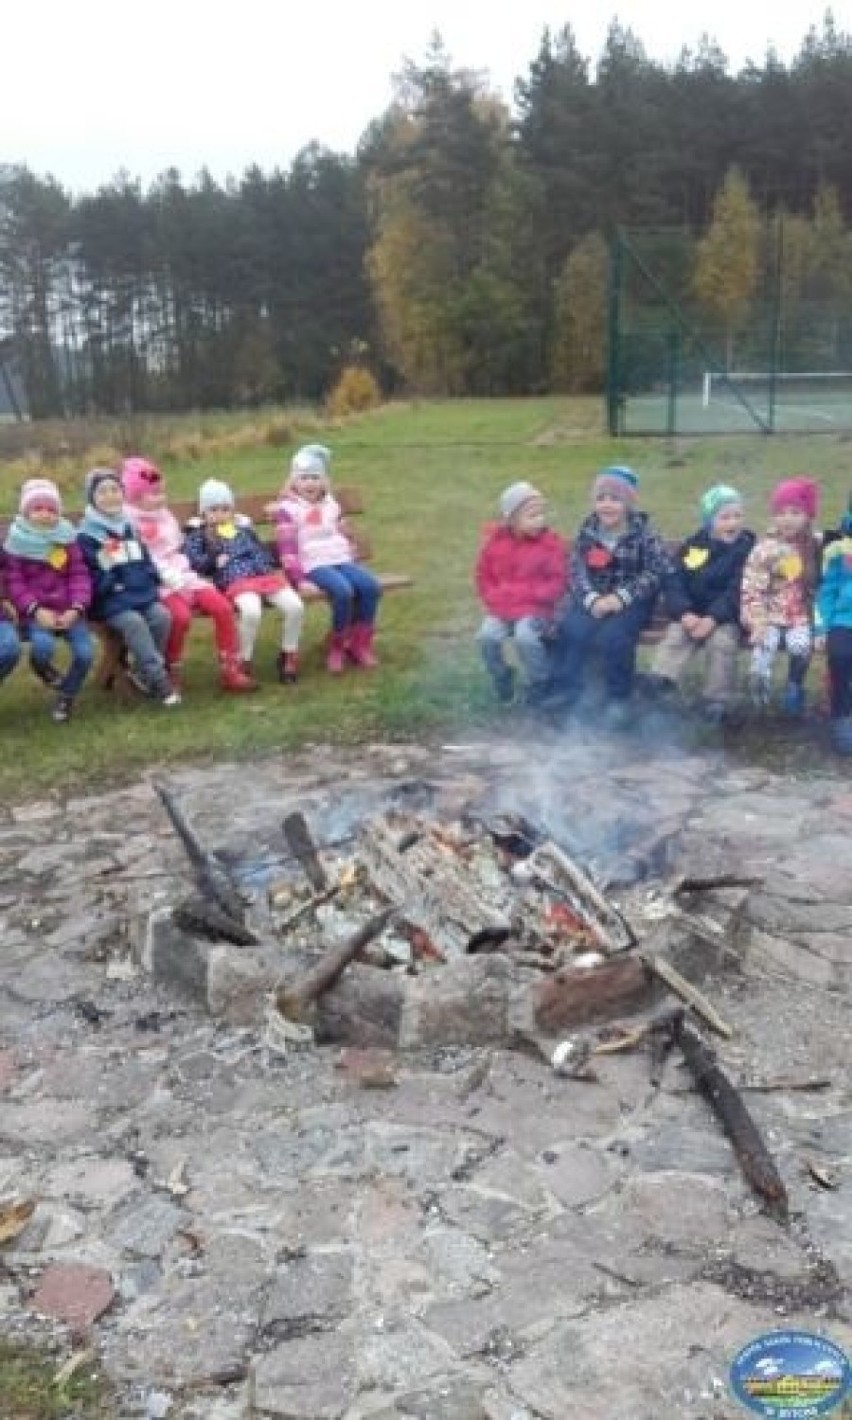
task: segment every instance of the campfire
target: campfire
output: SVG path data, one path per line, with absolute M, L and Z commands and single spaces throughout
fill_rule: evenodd
M 531 1045 L 561 1074 L 594 1081 L 589 1056 L 649 1043 L 653 1084 L 658 1084 L 664 1058 L 675 1045 L 732 1142 L 745 1175 L 769 1207 L 784 1215 L 788 1206 L 784 1186 L 744 1103 L 694 1026 L 695 1016 L 724 1038 L 733 1033 L 706 996 L 653 945 L 666 918 L 718 947 L 718 927 L 681 903 L 710 888 L 753 885 L 734 875 L 686 879 L 648 890 L 634 883 L 617 901 L 564 847 L 520 812 L 490 813 L 470 807 L 452 818 L 397 805 L 366 815 L 344 841 L 318 845 L 303 813 L 293 811 L 282 824 L 287 874 L 268 887 L 262 917 L 220 859 L 203 848 L 168 789 L 156 787 L 192 866 L 197 892 L 171 911 L 179 930 L 239 948 L 259 948 L 275 962 L 276 979 L 270 1002 L 283 1039 L 399 1047 L 440 1043 Z M 681 1000 L 631 1029 L 619 1028 L 553 1043 L 554 1034 L 650 1006 L 661 984 Z

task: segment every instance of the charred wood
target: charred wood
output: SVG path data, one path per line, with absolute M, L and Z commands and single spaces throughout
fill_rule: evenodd
M 304 1020 L 314 1002 L 335 983 L 345 969 L 370 942 L 378 937 L 398 911 L 395 907 L 389 906 L 373 916 L 339 946 L 328 951 L 317 966 L 288 986 L 282 986 L 277 995 L 278 1010 L 290 1019 L 298 1021 Z
M 570 967 L 559 970 L 535 985 L 533 992 L 535 1027 L 541 1031 L 552 1032 L 618 1015 L 648 1003 L 651 992 L 650 978 L 642 959 L 631 955 L 585 970 Z
M 315 893 L 323 893 L 329 886 L 327 875 L 304 815 L 297 810 L 286 816 L 283 822 L 282 829 L 287 844 L 293 856 L 301 865 Z
M 743 1173 L 750 1185 L 779 1219 L 787 1220 L 789 1207 L 786 1189 L 767 1147 L 738 1090 L 718 1063 L 713 1052 L 705 1043 L 698 1032 L 687 1020 L 685 1010 L 679 1009 L 672 1013 L 671 1024 L 672 1037 L 681 1050 L 699 1091 L 704 1096 L 731 1142 Z
M 185 900 L 173 909 L 172 917 L 176 925 L 190 935 L 200 936 L 212 941 L 226 941 L 239 946 L 257 945 L 259 940 L 253 932 L 220 908 L 217 904 L 199 896 L 195 896 Z
M 199 892 L 203 897 L 212 898 L 225 915 L 235 922 L 242 922 L 245 912 L 245 902 L 238 885 L 228 872 L 201 843 L 172 794 L 164 785 L 155 782 L 154 786 L 188 858 Z

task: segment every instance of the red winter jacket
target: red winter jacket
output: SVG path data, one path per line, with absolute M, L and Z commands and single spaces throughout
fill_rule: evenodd
M 475 577 L 477 591 L 487 611 L 500 619 L 512 621 L 531 616 L 548 618 L 552 615 L 556 604 L 566 591 L 568 580 L 567 544 L 560 535 L 549 529 L 532 538 L 517 536 L 508 526 L 501 524 L 490 529 L 477 559 Z

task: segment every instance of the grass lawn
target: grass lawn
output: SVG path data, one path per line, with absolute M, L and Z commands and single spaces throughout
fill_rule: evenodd
M 226 697 L 217 691 L 211 625 L 197 621 L 190 638 L 185 703 L 172 712 L 146 703 L 122 707 L 87 686 L 70 726 L 53 726 L 45 693 L 23 664 L 0 690 L 0 793 L 6 802 L 55 791 L 132 780 L 141 768 L 191 758 L 239 757 L 286 750 L 307 742 L 405 738 L 436 733 L 473 734 L 499 722 L 472 641 L 479 613 L 470 578 L 481 527 L 492 516 L 500 489 L 520 477 L 537 483 L 552 501 L 554 526 L 571 533 L 586 508 L 591 477 L 607 463 L 628 462 L 640 473 L 644 505 L 670 537 L 694 528 L 698 495 L 711 483 L 725 480 L 743 489 L 754 529 L 764 524 L 767 492 L 779 478 L 807 472 L 823 484 L 825 523 L 837 521 L 852 483 L 852 445 L 836 435 L 802 438 L 739 436 L 693 440 L 609 439 L 602 432 L 602 402 L 551 397 L 531 400 L 459 401 L 392 406 L 334 428 L 313 424 L 303 436 L 331 444 L 336 479 L 363 488 L 377 569 L 412 573 L 414 588 L 387 597 L 380 617 L 380 671 L 330 678 L 322 668 L 321 642 L 328 615 L 322 604 L 309 607 L 303 641 L 303 674 L 297 687 L 279 687 L 273 677 L 277 625 L 268 613 L 258 648 L 258 669 L 265 682 L 256 696 Z M 173 456 L 161 457 L 174 497 L 191 497 L 206 476 L 225 477 L 237 492 L 276 488 L 298 436 L 280 449 L 259 438 L 234 444 L 175 439 Z M 0 513 L 15 510 L 19 463 L 0 474 Z M 67 476 L 63 481 L 69 503 L 82 501 Z M 78 487 L 90 462 L 81 454 Z

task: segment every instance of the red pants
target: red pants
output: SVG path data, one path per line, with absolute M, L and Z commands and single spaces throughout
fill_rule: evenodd
M 172 623 L 165 653 L 167 666 L 179 665 L 194 611 L 213 619 L 216 644 L 220 656 L 234 657 L 238 649 L 238 635 L 234 609 L 230 601 L 216 588 L 210 586 L 171 592 L 161 599 L 171 615 Z

